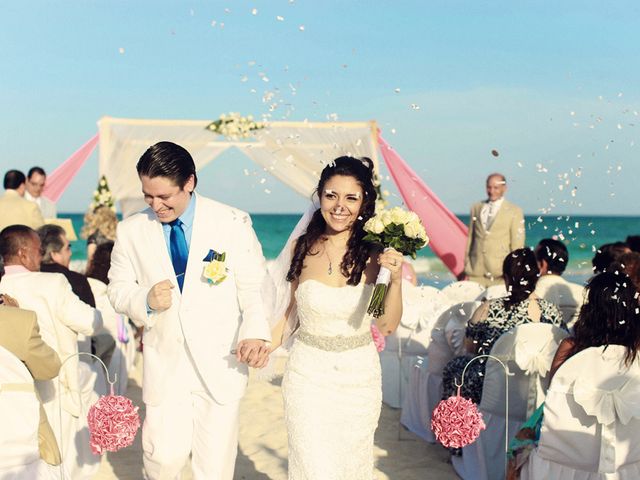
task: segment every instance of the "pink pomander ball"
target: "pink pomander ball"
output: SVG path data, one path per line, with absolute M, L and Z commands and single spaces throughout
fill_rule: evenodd
M 371 324 L 371 334 L 375 345 L 378 352 L 382 352 L 385 348 L 386 343 L 384 335 L 383 335 L 375 324 Z
M 105 451 L 114 452 L 131 445 L 140 426 L 140 420 L 137 407 L 128 398 L 111 394 L 100 398 L 88 411 L 88 425 L 90 433 L 90 446 L 93 453 L 102 455 Z
M 477 406 L 469 399 L 461 397 L 458 389 L 458 394 L 440 402 L 434 410 L 432 415 L 431 424 L 431 428 L 439 442 L 446 447 L 461 448 L 474 442 L 486 427 L 482 418 L 482 414 L 478 410 Z

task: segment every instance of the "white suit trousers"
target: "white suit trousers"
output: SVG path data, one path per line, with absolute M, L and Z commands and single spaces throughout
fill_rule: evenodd
M 144 465 L 146 478 L 153 480 L 168 480 L 181 479 L 180 475 L 191 453 L 191 463 L 194 480 L 232 480 L 237 453 L 239 401 L 223 405 L 216 402 L 209 393 L 199 377 L 186 346 L 177 367 L 174 378 L 169 380 L 167 395 L 159 406 L 146 405 L 146 415 L 143 427 L 142 440 L 144 455 Z

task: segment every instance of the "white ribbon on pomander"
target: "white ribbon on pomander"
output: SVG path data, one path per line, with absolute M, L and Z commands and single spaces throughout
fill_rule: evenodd
M 588 415 L 596 417 L 597 421 L 602 425 L 602 438 L 600 450 L 599 467 L 599 473 L 614 473 L 616 469 L 616 418 L 625 426 L 634 418 L 640 418 L 640 379 L 631 378 L 619 388 L 615 390 L 608 390 L 600 389 L 591 384 L 589 378 L 580 378 L 573 384 L 573 395 L 575 400 L 584 410 Z

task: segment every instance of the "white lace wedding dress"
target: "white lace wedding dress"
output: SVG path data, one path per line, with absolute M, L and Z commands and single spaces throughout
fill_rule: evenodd
M 300 284 L 296 292 L 297 307 L 300 326 L 290 353 L 282 384 L 289 446 L 289 480 L 373 480 L 373 440 L 380 413 L 382 396 L 379 358 L 370 334 L 370 318 L 365 314 L 372 292 L 372 285 L 332 287 L 314 280 L 306 280 Z

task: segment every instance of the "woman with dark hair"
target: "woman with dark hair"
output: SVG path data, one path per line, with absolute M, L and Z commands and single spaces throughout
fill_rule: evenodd
M 603 272 L 590 279 L 586 287 L 587 296 L 574 327 L 573 336 L 565 338 L 560 344 L 553 360 L 550 376 L 552 377 L 560 366 L 570 357 L 589 347 L 607 346 L 612 344 L 625 346 L 627 351 L 625 362 L 628 366 L 637 358 L 640 347 L 640 310 L 637 291 L 635 285 L 629 277 L 623 272 Z
M 395 330 L 402 314 L 401 277 L 402 255 L 393 249 L 381 252 L 363 240 L 365 222 L 374 215 L 376 193 L 373 183 L 373 165 L 370 159 L 339 157 L 322 171 L 316 191 L 321 207 L 314 211 L 305 231 L 295 240 L 286 277 L 292 289 L 286 314 L 273 330 L 274 349 L 287 339 L 287 319 L 293 319 L 294 338 L 282 384 L 289 446 L 289 479 L 309 480 L 318 479 L 370 480 L 373 476 L 373 440 L 381 408 L 381 375 L 379 358 L 372 339 L 367 308 L 378 271 L 382 265 L 392 272 L 385 303 L 385 314 L 376 320 L 378 328 L 387 335 Z
M 550 323 L 565 328 L 560 311 L 556 306 L 537 296 L 534 292 L 539 276 L 539 271 L 534 253 L 530 248 L 522 248 L 509 253 L 503 261 L 503 275 L 508 296 L 485 302 L 478 307 L 467 324 L 465 344 L 468 354 L 455 358 L 448 363 L 443 372 L 443 399 L 457 392 L 456 381 L 460 382 L 463 369 L 470 359 L 477 355 L 489 354 L 496 340 L 504 333 L 520 325 L 533 322 Z M 480 403 L 486 363 L 483 358 L 472 363 L 467 369 L 461 395 L 471 399 L 476 403 Z

